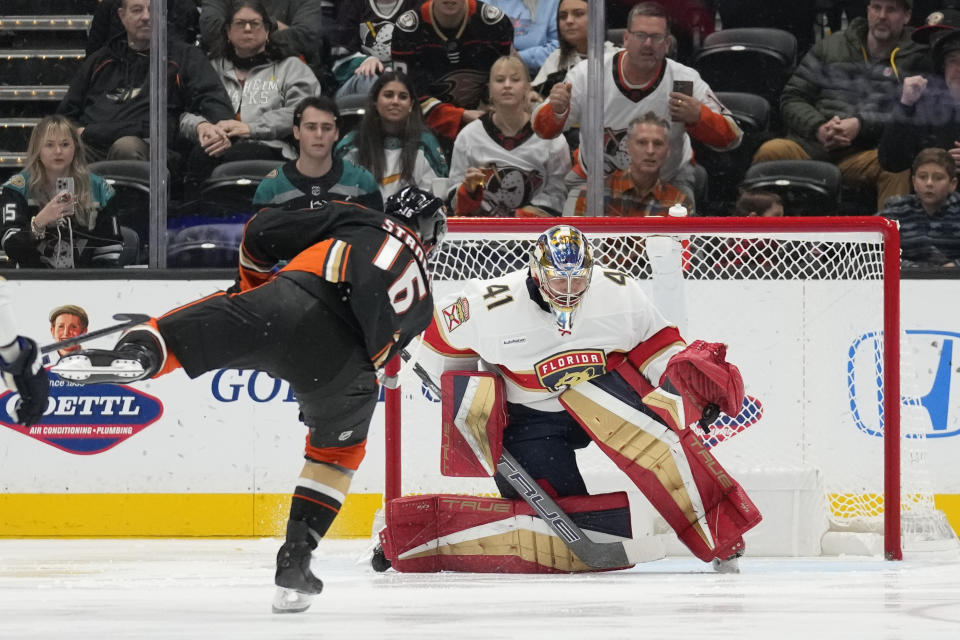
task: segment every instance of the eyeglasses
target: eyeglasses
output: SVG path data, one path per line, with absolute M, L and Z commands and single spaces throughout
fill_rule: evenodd
M 239 20 L 235 20 L 231 23 L 232 27 L 239 29 L 244 30 L 248 27 L 254 30 L 259 30 L 264 26 L 264 22 L 260 20 L 241 20 L 237 19 Z
M 630 31 L 626 31 L 634 38 L 635 38 L 641 43 L 649 39 L 652 44 L 658 45 L 664 42 L 667 36 L 666 34 L 654 33 L 648 33 L 641 31 Z

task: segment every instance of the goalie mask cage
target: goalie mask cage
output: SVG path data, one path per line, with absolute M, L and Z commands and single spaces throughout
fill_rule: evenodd
M 911 385 L 910 357 L 924 354 L 907 354 L 901 371 L 901 340 L 899 294 L 899 240 L 897 226 L 883 217 L 847 218 L 672 218 L 450 219 L 448 236 L 430 256 L 435 301 L 459 289 L 466 278 L 492 278 L 525 266 L 538 233 L 555 224 L 573 224 L 587 235 L 597 263 L 640 280 L 651 299 L 689 342 L 698 339 L 728 343 L 728 359 L 742 370 L 747 396 L 739 416 L 722 416 L 702 439 L 756 500 L 765 520 L 758 526 L 783 530 L 776 537 L 811 538 L 784 555 L 828 554 L 826 534 L 867 537 L 891 559 L 902 559 L 902 543 L 956 539 L 943 514 L 936 510 L 924 462 L 925 437 L 930 421 Z M 440 405 L 413 374 L 411 365 L 402 365 L 399 390 L 386 390 L 386 499 L 421 493 L 498 494 L 490 478 L 445 478 L 440 475 Z M 581 470 L 591 492 L 634 489 L 627 478 L 591 446 L 598 460 L 578 451 Z M 814 507 L 785 509 L 791 524 L 777 523 L 781 512 L 766 508 L 757 495 L 784 481 L 792 477 L 785 495 L 800 495 L 806 483 Z M 395 374 L 401 363 L 395 358 L 387 372 Z M 415 361 L 419 344 L 409 345 Z

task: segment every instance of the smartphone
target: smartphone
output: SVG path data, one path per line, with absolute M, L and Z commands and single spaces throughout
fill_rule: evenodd
M 685 95 L 692 96 L 693 94 L 693 82 L 688 80 L 675 80 L 673 83 L 672 91 L 675 92 L 681 93 Z M 674 118 L 671 120 L 676 121 L 676 119 Z
M 693 96 L 693 82 L 688 80 L 674 80 L 672 91 L 674 92 L 681 93 L 688 96 Z
M 75 185 L 73 177 L 62 177 L 56 179 L 56 189 L 57 193 L 67 191 L 72 197 L 75 193 Z
M 74 200 L 75 192 L 75 185 L 73 177 L 61 177 L 56 179 L 56 192 L 59 194 L 65 192 L 69 193 L 69 198 L 71 202 Z

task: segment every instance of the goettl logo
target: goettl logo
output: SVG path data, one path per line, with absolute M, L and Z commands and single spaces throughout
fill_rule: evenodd
M 163 412 L 162 403 L 156 398 L 127 386 L 102 384 L 98 385 L 81 385 L 64 381 L 48 373 L 50 380 L 50 395 L 47 408 L 40 423 L 27 427 L 14 423 L 12 416 L 19 395 L 9 391 L 0 394 L 0 424 L 54 447 L 73 454 L 88 455 L 103 452 L 135 435 L 160 418 Z
M 936 330 L 907 330 L 900 350 L 905 355 L 901 363 L 901 434 L 913 434 L 927 438 L 942 438 L 960 435 L 960 419 L 950 411 L 952 397 L 960 395 L 960 376 L 953 376 L 955 355 L 960 345 L 960 333 Z M 858 337 L 848 351 L 847 374 L 850 407 L 856 427 L 867 434 L 878 437 L 883 435 L 884 416 L 882 386 L 883 371 L 882 362 L 882 332 L 871 332 Z

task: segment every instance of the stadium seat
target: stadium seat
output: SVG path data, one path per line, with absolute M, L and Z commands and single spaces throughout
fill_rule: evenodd
M 623 46 L 623 41 L 626 30 L 625 28 L 610 28 L 606 30 L 606 40 L 619 47 Z
M 752 161 L 752 157 L 756 150 L 769 136 L 770 105 L 763 97 L 753 94 L 733 92 L 717 92 L 717 97 L 732 115 L 743 132 L 743 139 L 737 148 L 726 151 L 718 151 L 696 140 L 691 139 L 697 163 L 703 166 L 710 177 L 708 196 L 702 203 L 698 198 L 697 209 L 701 215 L 727 215 L 731 213 L 738 194 L 738 187 Z
M 771 0 L 715 0 L 715 4 L 724 29 L 755 28 L 768 28 L 781 29 L 797 36 L 798 58 L 802 56 L 814 43 L 818 14 L 826 10 L 826 5 L 850 4 L 849 0 L 795 0 L 791 2 L 771 2 Z M 840 31 L 839 24 L 832 30 Z M 865 6 L 867 0 L 861 0 Z
M 201 194 L 201 200 L 217 204 L 230 211 L 252 213 L 254 209 L 252 202 L 257 188 L 261 181 L 272 171 L 284 163 L 280 160 L 239 160 L 224 163 L 216 167 L 204 184 Z
M 106 160 L 88 164 L 90 172 L 101 176 L 113 187 L 116 193 L 118 216 L 121 225 L 128 227 L 134 231 L 140 239 L 146 239 L 150 237 L 149 229 L 150 225 L 150 164 L 146 161 L 122 160 Z
M 139 237 L 136 231 L 128 227 L 121 225 L 120 229 L 123 241 L 123 247 L 119 261 L 119 266 L 123 267 L 133 265 L 146 264 L 145 256 L 141 256 L 141 247 Z
M 239 259 L 239 248 L 242 238 L 244 224 L 240 221 L 223 223 L 199 224 L 168 232 L 169 237 L 167 255 L 167 263 L 170 268 L 193 268 L 198 267 L 213 268 L 236 267 Z
M 348 133 L 354 130 L 359 124 L 366 110 L 367 94 L 353 94 L 348 96 L 337 97 L 336 101 L 340 114 L 341 121 L 338 127 L 341 139 Z
M 740 92 L 751 93 L 764 97 L 774 110 L 771 116 L 775 125 L 778 120 L 777 112 L 782 89 L 796 66 L 797 52 L 797 40 L 793 34 L 779 29 L 765 28 L 739 28 L 714 32 L 705 38 L 702 49 L 695 55 L 693 65 L 714 91 Z
M 839 168 L 832 163 L 810 160 L 779 160 L 753 164 L 746 172 L 741 188 L 746 191 L 768 191 L 776 193 L 782 198 L 786 215 L 798 216 L 811 215 L 835 215 L 839 212 L 841 175 Z

